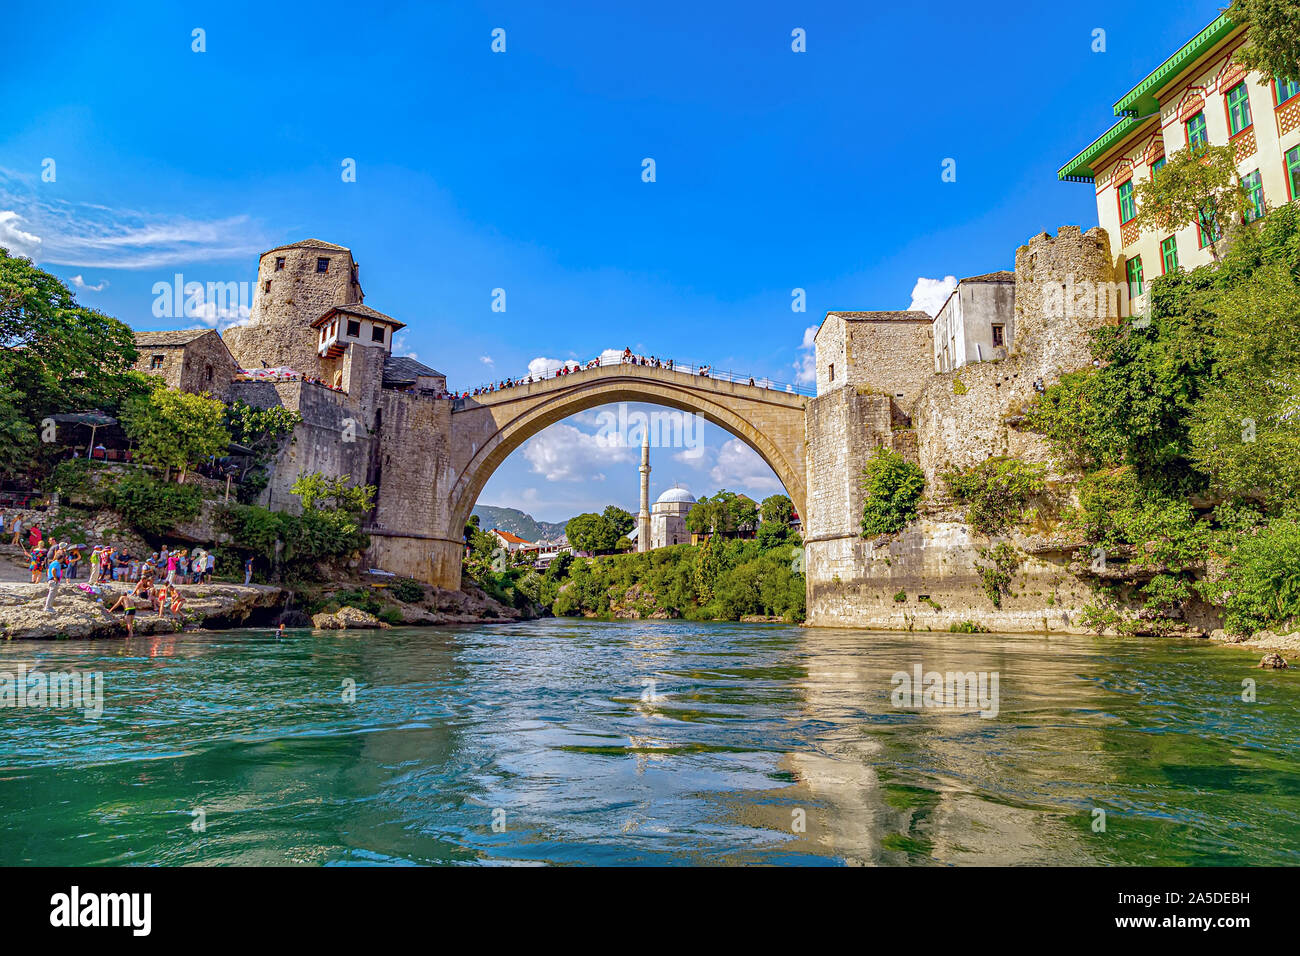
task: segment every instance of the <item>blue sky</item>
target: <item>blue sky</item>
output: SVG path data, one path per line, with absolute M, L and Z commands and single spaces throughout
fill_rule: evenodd
M 1065 223 L 1096 224 L 1091 188 L 1056 182 L 1055 170 L 1111 123 L 1110 104 L 1218 13 L 1217 2 L 1181 4 L 1136 17 L 1131 4 L 913 3 L 880 8 L 862 3 L 318 3 L 304 4 L 28 4 L 7 13 L 6 69 L 0 75 L 0 242 L 77 285 L 80 299 L 141 329 L 194 325 L 152 316 L 152 285 L 179 272 L 197 282 L 254 280 L 258 252 L 309 235 L 351 247 L 370 304 L 409 323 L 402 347 L 447 374 L 457 389 L 525 371 L 535 357 L 585 359 L 622 346 L 792 382 L 799 373 L 805 332 L 829 309 L 907 309 L 919 281 L 1011 268 L 1016 245 Z M 505 462 L 480 499 L 555 520 L 610 502 L 635 507 L 636 464 L 590 443 L 591 416 L 548 429 Z M 655 492 L 679 481 L 700 495 L 723 485 L 761 498 L 776 486 L 770 470 L 724 432 L 709 428 L 703 453 L 686 462 L 656 452 Z M 806 289 L 807 312 L 791 311 L 791 289 Z M 507 312 L 491 312 L 492 289 L 506 289 Z M 491 52 L 492 29 L 506 30 L 506 53 Z M 807 52 L 791 51 L 792 29 L 806 30 Z M 642 182 L 642 159 L 655 160 L 656 182 Z M 341 163 L 356 160 L 356 182 L 342 182 Z M 205 30 L 206 53 L 192 52 L 194 28 Z M 1093 30 L 1106 30 L 1106 52 L 1093 53 Z M 956 182 L 940 177 L 947 158 L 956 160 Z M 44 160 L 54 159 L 55 181 L 41 180 Z

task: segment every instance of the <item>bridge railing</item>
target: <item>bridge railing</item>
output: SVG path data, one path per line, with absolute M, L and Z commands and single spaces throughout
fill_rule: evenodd
M 607 351 L 585 363 L 574 360 L 559 360 L 541 373 L 531 371 L 490 382 L 469 390 L 469 398 L 476 394 L 493 393 L 565 376 L 564 369 L 573 374 L 599 367 L 627 365 L 650 368 L 658 368 L 692 376 L 748 385 L 761 388 L 812 397 L 816 395 L 815 386 L 783 382 L 767 376 L 757 376 L 729 369 L 720 369 L 713 365 L 692 360 L 658 359 L 652 356 L 633 355 L 629 358 L 613 350 Z M 454 398 L 464 397 L 462 392 L 455 392 Z M 510 382 L 503 388 L 502 382 Z

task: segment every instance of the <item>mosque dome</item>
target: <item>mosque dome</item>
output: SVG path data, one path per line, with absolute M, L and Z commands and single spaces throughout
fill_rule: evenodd
M 693 504 L 697 500 L 693 497 L 688 490 L 678 487 L 669 489 L 659 496 L 656 503 L 684 503 Z

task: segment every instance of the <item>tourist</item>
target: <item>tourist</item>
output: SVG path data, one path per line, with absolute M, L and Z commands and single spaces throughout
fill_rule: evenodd
M 29 547 L 33 549 L 37 548 L 41 543 L 43 535 L 39 524 L 34 524 L 29 532 Z
M 44 551 L 38 548 L 30 552 L 24 551 L 29 561 L 29 568 L 31 579 L 30 583 L 34 584 L 38 583 L 44 563 Z
M 205 584 L 210 584 L 215 568 L 216 561 L 215 554 L 210 551 L 206 553 L 203 579 Z
M 254 560 L 251 555 L 244 561 L 245 579 L 244 583 L 247 587 L 251 582 L 254 566 Z
M 21 547 L 20 536 L 22 532 L 22 520 L 21 515 L 15 513 L 12 526 L 12 536 L 11 545 Z
M 184 596 L 174 587 L 169 589 L 168 597 L 170 601 L 170 611 L 173 618 L 179 617 L 180 612 L 186 602 Z
M 101 570 L 101 553 L 102 549 L 98 546 L 95 546 L 92 551 L 89 560 L 90 567 L 89 584 L 92 588 L 96 586 L 100 580 Z
M 175 583 L 179 561 L 179 557 L 177 552 L 174 551 L 166 556 L 166 583 L 170 585 Z
M 68 571 L 67 578 L 74 581 L 77 577 L 77 570 L 82 558 L 82 554 L 78 545 L 72 545 L 67 552 L 68 566 Z
M 46 613 L 54 613 L 54 602 L 61 582 L 64 576 L 64 565 L 62 560 L 65 556 L 62 550 L 54 553 L 46 571 L 47 577 L 47 595 L 44 608 Z

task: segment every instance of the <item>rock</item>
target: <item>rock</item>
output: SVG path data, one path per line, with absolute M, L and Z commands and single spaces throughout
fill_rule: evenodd
M 0 584 L 0 637 L 7 639 L 90 638 L 121 637 L 126 635 L 125 615 L 111 615 L 105 610 L 130 588 L 122 582 L 102 585 L 102 603 L 78 586 L 85 581 L 70 581 L 62 585 L 55 600 L 54 613 L 44 613 L 46 586 L 42 584 Z M 137 613 L 134 631 L 138 634 L 171 633 L 188 626 L 239 627 L 258 609 L 274 607 L 282 600 L 280 588 L 252 585 L 248 586 L 216 583 L 211 585 L 182 585 L 179 589 L 186 599 L 179 621 L 169 617 L 157 618 L 152 610 L 141 609 Z
M 372 614 L 350 606 L 344 606 L 337 612 L 333 614 L 320 613 L 312 617 L 312 626 L 319 630 L 376 629 L 385 629 L 391 626 L 381 621 Z
M 1271 653 L 1264 656 L 1261 660 L 1258 667 L 1268 669 L 1285 669 L 1289 666 L 1285 659 L 1278 653 Z

